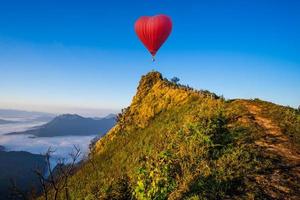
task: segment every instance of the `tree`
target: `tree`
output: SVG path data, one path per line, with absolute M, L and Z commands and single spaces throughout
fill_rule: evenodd
M 297 111 L 300 113 L 300 106 L 299 104 Z
M 171 82 L 176 84 L 181 80 L 177 77 L 173 77 L 171 80 Z
M 74 173 L 78 159 L 80 158 L 81 152 L 80 148 L 74 145 L 74 150 L 69 155 L 69 161 L 71 162 L 66 164 L 66 159 L 59 159 L 55 168 L 51 168 L 51 161 L 50 161 L 52 154 L 56 151 L 49 148 L 45 155 L 46 157 L 47 168 L 48 172 L 48 176 L 46 176 L 44 172 L 39 169 L 34 170 L 35 173 L 38 177 L 42 190 L 44 199 L 47 200 L 52 196 L 54 197 L 50 199 L 52 199 L 57 200 L 60 194 L 60 193 L 65 194 L 65 199 L 68 200 L 70 199 L 68 183 L 69 177 Z

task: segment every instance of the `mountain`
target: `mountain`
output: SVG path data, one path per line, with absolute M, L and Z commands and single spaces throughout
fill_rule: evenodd
M 21 151 L 17 152 L 13 151 L 11 152 L 1 151 L 0 149 L 0 200 L 8 200 L 10 196 L 13 191 L 13 181 L 18 189 L 19 190 L 24 191 L 28 191 L 33 188 L 40 188 L 37 176 L 34 174 L 33 170 L 38 169 L 42 170 L 42 171 L 46 170 L 46 164 L 44 156 Z
M 5 124 L 17 123 L 14 121 L 6 120 L 0 119 L 0 125 Z
M 105 118 L 108 119 L 112 118 L 116 118 L 116 114 L 111 113 L 109 114 L 104 117 L 94 117 L 94 119 L 98 119 L 97 120 Z
M 106 116 L 104 117 L 107 118 L 109 119 L 110 118 L 115 118 L 116 116 L 116 114 L 111 113 Z
M 208 91 L 196 90 L 186 86 L 168 81 L 159 72 L 150 72 L 141 79 L 135 95 L 130 106 L 122 110 L 117 119 L 117 124 L 103 137 L 96 143 L 87 160 L 79 165 L 77 170 L 68 182 L 68 195 L 80 199 L 129 199 L 146 200 L 154 199 L 189 200 L 212 199 L 300 199 L 300 113 L 295 109 L 278 105 L 260 100 L 245 100 L 241 99 L 227 100 Z M 61 191 L 58 199 L 66 199 L 66 192 Z
M 103 118 L 99 119 L 87 118 L 74 114 L 64 114 L 54 118 L 53 120 L 44 125 L 33 128 L 33 129 L 22 132 L 17 132 L 9 133 L 6 135 L 24 134 L 28 134 L 33 135 L 37 137 L 44 137 L 65 136 L 73 136 L 96 135 L 98 134 L 103 135 L 114 126 L 115 122 L 115 118 Z

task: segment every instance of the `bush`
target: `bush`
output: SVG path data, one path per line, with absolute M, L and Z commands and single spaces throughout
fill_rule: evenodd
M 167 199 L 168 194 L 175 188 L 174 166 L 171 156 L 168 152 L 162 152 L 157 159 L 151 158 L 147 158 L 146 162 L 144 162 L 142 167 L 138 171 L 137 178 L 137 182 L 134 189 L 133 196 L 138 200 L 150 200 L 154 199 L 161 200 Z

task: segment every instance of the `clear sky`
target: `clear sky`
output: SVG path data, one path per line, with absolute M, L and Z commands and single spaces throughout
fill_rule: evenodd
M 59 0 L 0 0 L 0 108 L 13 108 L 54 112 L 75 112 L 96 115 L 116 111 L 128 105 L 135 93 L 138 82 L 142 75 L 153 69 L 160 71 L 168 78 L 175 76 L 179 77 L 182 83 L 201 89 L 207 89 L 227 98 L 259 98 L 285 105 L 297 107 L 300 103 L 300 1 L 292 0 L 181 0 L 97 0 L 93 1 Z M 168 40 L 158 53 L 156 63 L 152 64 L 150 55 L 137 39 L 133 29 L 134 22 L 139 16 L 161 14 L 170 15 L 173 21 L 173 32 Z

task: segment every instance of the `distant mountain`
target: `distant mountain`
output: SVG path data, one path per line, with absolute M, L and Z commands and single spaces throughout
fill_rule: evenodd
M 112 118 L 116 118 L 116 114 L 111 113 L 106 116 L 104 117 L 96 117 L 92 118 L 97 120 L 105 118 L 106 119 Z
M 108 119 L 111 118 L 115 118 L 116 116 L 116 114 L 111 113 L 109 114 L 104 118 Z
M 5 147 L 0 145 L 0 151 L 4 151 L 5 149 Z
M 29 191 L 32 187 L 39 188 L 38 179 L 32 170 L 38 169 L 37 168 L 43 171 L 46 170 L 46 166 L 45 157 L 41 155 L 33 154 L 26 152 L 22 151 L 18 152 L 12 151 L 10 152 L 0 151 L 0 200 L 5 200 L 9 199 L 9 195 L 11 194 L 12 181 L 16 183 L 18 189 L 25 191 Z
M 0 125 L 5 124 L 17 123 L 14 121 L 6 120 L 0 119 Z
M 114 126 L 115 122 L 115 117 L 95 119 L 91 118 L 87 118 L 74 114 L 65 114 L 54 118 L 53 120 L 44 125 L 36 127 L 30 130 L 19 132 L 8 133 L 7 135 L 24 134 L 28 134 L 33 135 L 37 137 L 44 137 L 65 136 L 75 136 L 96 135 L 98 134 L 103 135 Z

